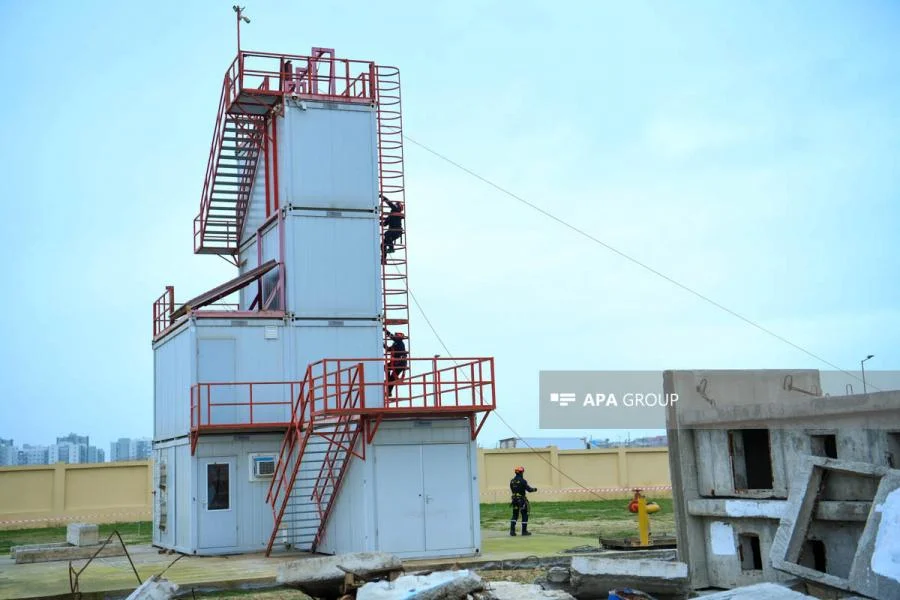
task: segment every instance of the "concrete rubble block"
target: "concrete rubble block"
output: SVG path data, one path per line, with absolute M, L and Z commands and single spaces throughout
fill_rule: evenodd
M 172 583 L 158 575 L 153 575 L 128 596 L 126 600 L 169 600 L 177 594 L 179 589 L 177 584 Z
M 78 547 L 69 545 L 61 547 L 53 547 L 33 549 L 18 550 L 15 555 L 15 564 L 25 564 L 69 560 L 90 559 L 98 550 L 99 546 Z M 111 543 L 100 550 L 96 558 L 123 556 L 125 552 L 121 545 Z
M 391 582 L 385 581 L 368 583 L 357 591 L 356 600 L 464 600 L 468 595 L 477 593 L 485 590 L 485 584 L 477 574 L 469 570 L 432 572 L 426 575 L 404 575 Z
M 598 557 L 578 556 L 572 558 L 570 588 L 573 595 L 579 598 L 606 598 L 610 590 L 626 587 L 640 590 L 652 595 L 658 595 L 668 598 L 688 598 L 690 587 L 687 564 L 679 562 L 667 562 L 652 560 L 611 559 Z
M 16 558 L 16 553 L 20 551 L 26 551 L 41 550 L 53 548 L 67 548 L 71 546 L 68 542 L 57 542 L 59 543 L 36 544 L 23 545 L 11 546 L 10 549 L 9 558 L 14 559 Z
M 279 584 L 299 588 L 312 596 L 332 594 L 343 583 L 348 572 L 364 577 L 375 577 L 402 570 L 402 561 L 397 557 L 387 553 L 369 553 L 363 552 L 301 559 L 280 565 L 277 570 L 276 581 Z
M 67 527 L 67 542 L 74 546 L 89 546 L 99 544 L 99 528 L 97 524 L 79 523 L 70 523 Z
M 570 578 L 570 569 L 565 567 L 551 567 L 546 574 L 546 580 L 551 583 L 558 584 L 567 583 Z
M 814 597 L 791 590 L 781 585 L 773 583 L 760 583 L 755 585 L 746 586 L 702 596 L 702 600 L 812 600 Z
M 492 582 L 487 584 L 486 597 L 492 600 L 576 600 L 571 594 L 561 590 L 546 590 L 535 584 L 527 584 L 511 582 Z

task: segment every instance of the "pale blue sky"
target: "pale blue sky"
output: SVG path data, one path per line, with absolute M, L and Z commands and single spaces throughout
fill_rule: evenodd
M 859 359 L 872 352 L 871 370 L 900 368 L 900 237 L 900 5 L 893 1 L 697 2 L 399 2 L 248 2 L 244 48 L 304 54 L 311 46 L 334 47 L 340 56 L 396 65 L 402 72 L 406 134 L 844 368 L 857 369 Z M 69 431 L 85 432 L 106 449 L 112 437 L 151 435 L 152 396 L 151 301 L 172 283 L 182 300 L 232 275 L 220 258 L 193 256 L 191 238 L 224 69 L 235 55 L 232 2 L 33 2 L 0 0 L 0 177 L 4 212 L 0 234 L 8 249 L 0 315 L 2 387 L 0 437 L 44 444 Z M 554 435 L 537 429 L 537 378 L 539 369 L 829 368 L 579 237 L 409 143 L 406 147 L 411 287 L 455 355 L 496 355 L 500 412 L 522 435 Z M 444 354 L 418 314 L 412 324 L 416 355 Z M 487 447 L 511 433 L 493 418 L 480 439 Z

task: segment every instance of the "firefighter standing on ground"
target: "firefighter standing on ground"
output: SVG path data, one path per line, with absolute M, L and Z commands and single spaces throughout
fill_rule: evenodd
M 516 523 L 521 513 L 522 527 L 521 535 L 526 536 L 531 535 L 527 528 L 528 524 L 528 517 L 530 505 L 525 492 L 536 492 L 537 488 L 530 487 L 524 477 L 524 467 L 515 467 L 515 475 L 510 482 L 510 489 L 512 496 L 511 507 L 512 505 L 512 517 L 510 523 L 510 536 L 516 536 Z

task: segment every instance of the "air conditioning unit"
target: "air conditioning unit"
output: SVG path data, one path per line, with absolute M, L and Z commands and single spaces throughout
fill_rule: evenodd
M 271 454 L 260 454 L 249 454 L 250 470 L 250 481 L 269 480 L 274 476 L 276 462 L 276 457 Z

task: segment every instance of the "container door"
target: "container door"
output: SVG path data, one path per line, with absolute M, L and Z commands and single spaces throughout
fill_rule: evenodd
M 412 445 L 375 445 L 376 516 L 376 527 L 377 547 L 379 551 L 400 553 L 413 552 L 421 552 L 425 550 L 425 522 L 421 447 Z
M 469 456 L 469 446 L 465 444 L 431 444 L 422 446 L 424 470 L 425 538 L 427 551 L 449 550 L 473 547 L 472 497 L 471 493 L 472 485 Z
M 199 338 L 198 343 L 198 383 L 221 384 L 236 381 L 236 344 L 234 338 Z M 240 423 L 238 410 L 236 386 L 230 385 L 201 385 L 199 389 L 200 403 L 200 423 L 204 425 Z
M 198 549 L 229 549 L 237 546 L 237 511 L 234 505 L 235 495 L 236 458 L 220 458 L 198 459 L 199 506 L 198 527 Z

